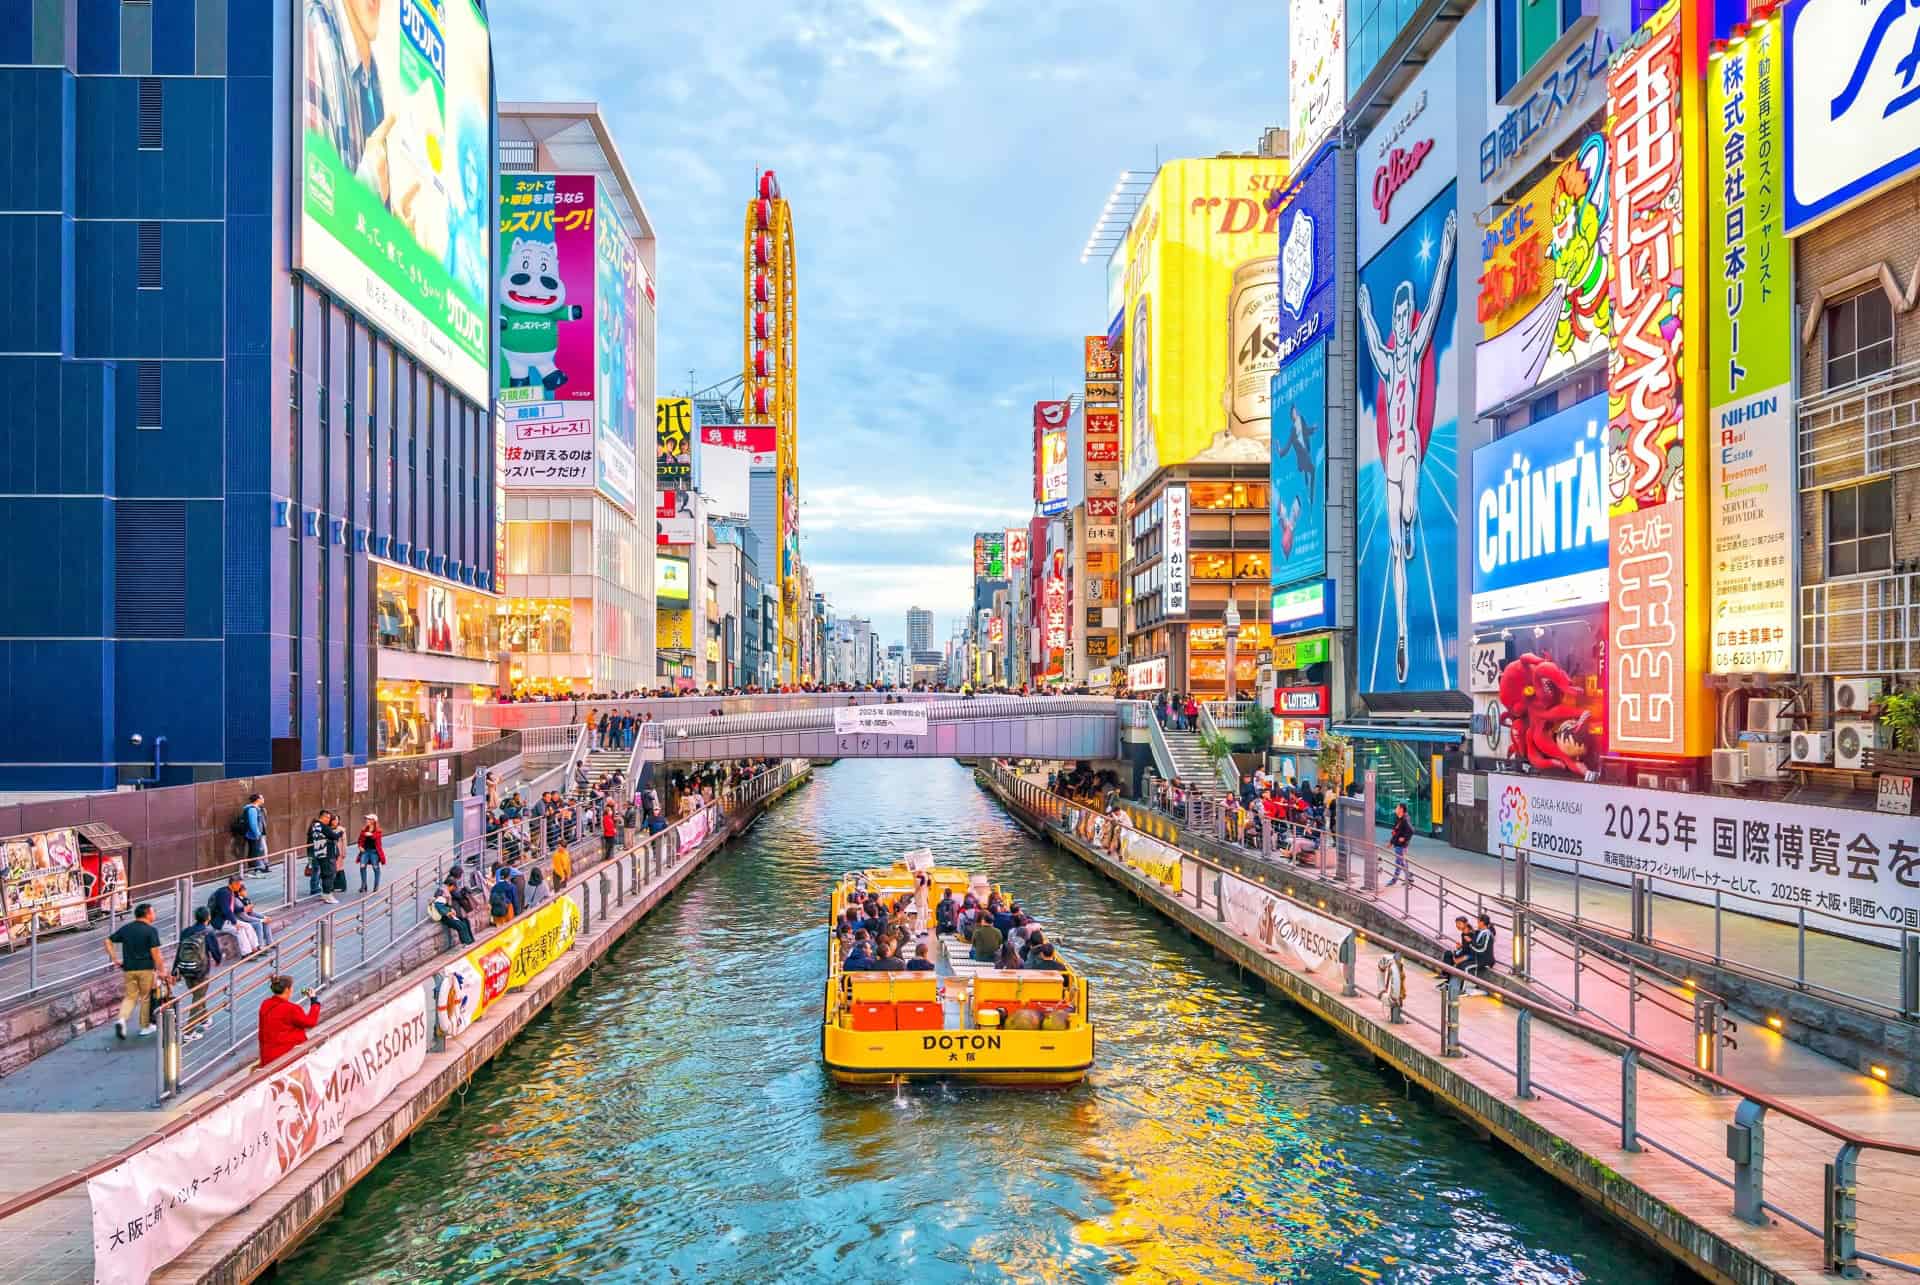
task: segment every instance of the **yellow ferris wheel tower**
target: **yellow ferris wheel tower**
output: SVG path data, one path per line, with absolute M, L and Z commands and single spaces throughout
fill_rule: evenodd
M 796 283 L 791 213 L 772 170 L 760 173 L 756 197 L 748 204 L 745 222 L 743 266 L 743 351 L 744 409 L 746 422 L 776 427 L 778 639 L 778 681 L 784 685 L 800 680 L 799 646 L 806 607 L 799 602 L 799 566 L 796 389 Z

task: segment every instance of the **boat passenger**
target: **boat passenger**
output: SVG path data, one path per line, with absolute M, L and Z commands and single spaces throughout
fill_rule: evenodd
M 988 919 L 983 916 L 976 924 L 970 939 L 971 945 L 971 957 L 975 962 L 989 963 L 995 960 L 998 956 L 1004 937 L 1000 930 Z
M 883 939 L 879 957 L 874 966 L 874 970 L 891 972 L 906 971 L 906 963 L 900 956 L 897 941 L 890 935 Z
M 968 904 L 963 905 L 956 920 L 955 931 L 958 936 L 970 940 L 974 928 L 981 917 L 981 910 L 975 905 L 971 904 L 972 898 L 968 897 Z
M 1004 935 L 1009 934 L 1015 925 L 1016 917 L 1015 911 L 1017 908 L 1003 906 L 993 914 L 992 921 L 995 927 Z
M 1019 970 L 1023 965 L 1020 951 L 1010 939 L 1002 943 L 994 963 L 994 967 L 999 970 Z
M 1047 943 L 1043 933 L 1037 924 L 1032 926 L 1025 940 L 1023 948 L 1023 958 L 1030 961 L 1039 949 Z
M 863 930 L 855 934 L 853 945 L 843 961 L 843 969 L 847 971 L 871 971 L 874 967 L 875 961 L 869 949 L 869 938 Z
M 908 961 L 906 967 L 908 971 L 936 971 L 936 967 L 929 957 L 929 946 L 923 942 L 916 949 L 914 958 Z
M 958 909 L 952 890 L 948 889 L 944 893 L 936 908 L 936 927 L 942 934 L 955 932 Z
M 1054 948 L 1049 942 L 1036 949 L 1026 963 L 1027 968 L 1035 970 L 1058 971 L 1065 972 L 1065 965 L 1057 958 Z

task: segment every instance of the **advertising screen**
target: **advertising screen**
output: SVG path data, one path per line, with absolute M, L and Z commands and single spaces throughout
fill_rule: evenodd
M 1282 367 L 1312 344 L 1334 337 L 1337 331 L 1338 295 L 1332 288 L 1335 283 L 1340 166 L 1337 148 L 1330 144 L 1306 164 L 1278 197 L 1280 298 L 1278 358 Z
M 1609 151 L 1605 137 L 1597 133 L 1586 137 L 1569 157 L 1499 216 L 1482 234 L 1477 315 L 1482 337 L 1475 350 L 1476 410 L 1482 414 L 1523 397 L 1576 366 L 1606 354 L 1611 316 L 1611 274 L 1607 244 Z
M 501 456 L 502 486 L 514 490 L 539 489 L 579 489 L 593 486 L 595 451 L 595 428 L 592 405 L 559 401 L 539 401 L 499 407 L 499 415 L 503 425 Z
M 1533 627 L 1515 641 L 1496 634 L 1476 639 L 1471 652 L 1473 707 L 1478 718 L 1473 743 L 1477 757 L 1496 760 L 1516 771 L 1583 775 L 1598 768 L 1600 756 L 1606 752 L 1605 625 L 1598 612 L 1590 612 Z
M 658 553 L 655 558 L 655 587 L 656 599 L 662 603 L 687 603 L 690 596 L 690 576 L 688 559 Z
M 1340 120 L 1346 104 L 1345 0 L 1291 0 L 1289 15 L 1289 59 L 1288 100 L 1291 120 L 1290 142 L 1294 155 L 1309 156 Z
M 693 486 L 693 443 L 697 435 L 697 423 L 693 402 L 687 398 L 661 398 L 656 400 L 656 481 L 659 489 L 691 490 Z
M 1069 432 L 1072 414 L 1071 402 L 1063 401 L 1046 401 L 1034 403 L 1035 501 L 1041 512 L 1050 515 L 1062 512 L 1068 507 L 1071 482 L 1068 459 Z
M 1472 547 L 1472 620 L 1478 624 L 1604 603 L 1607 599 L 1608 523 L 1605 484 L 1607 401 L 1602 394 L 1564 410 L 1535 425 L 1482 446 L 1473 452 L 1469 515 Z
M 639 252 L 613 201 L 599 201 L 595 223 L 595 330 L 597 486 L 612 502 L 634 512 L 637 500 L 639 385 L 638 320 L 642 289 Z
M 701 442 L 695 444 L 699 459 L 699 492 L 706 498 L 708 515 L 713 518 L 745 521 L 749 516 L 751 459 L 747 452 Z
M 1670 4 L 1647 22 L 1644 43 L 1626 55 L 1608 74 L 1609 140 L 1618 151 L 1610 196 L 1614 319 L 1609 373 L 1610 641 L 1611 741 L 1616 753 L 1683 756 L 1707 729 L 1689 730 L 1686 709 L 1696 675 L 1689 674 L 1689 611 L 1686 578 L 1685 417 L 1688 397 L 1699 397 L 1699 389 L 1686 387 L 1683 256 L 1686 252 L 1682 126 L 1687 100 L 1671 91 L 1687 82 L 1678 5 Z
M 1273 377 L 1272 402 L 1279 431 L 1274 434 L 1270 468 L 1271 584 L 1281 586 L 1326 575 L 1327 454 L 1328 436 L 1327 344 L 1317 343 Z
M 771 424 L 747 425 L 703 425 L 700 430 L 700 441 L 711 446 L 722 446 L 749 453 L 752 467 L 774 467 L 777 462 L 777 428 Z
M 1790 233 L 1800 232 L 1920 167 L 1920 94 L 1915 92 L 1914 30 L 1910 24 L 1893 28 L 1912 7 L 1861 3 L 1857 0 L 1793 0 L 1785 6 L 1785 228 Z
M 1713 614 L 1709 666 L 1714 673 L 1795 671 L 1794 528 L 1798 502 L 1792 388 L 1792 250 L 1782 223 L 1781 67 L 1779 26 L 1772 20 L 1756 23 L 1745 40 L 1731 44 L 1708 70 L 1708 119 L 1722 123 L 1725 145 L 1708 150 L 1708 263 L 1718 265 L 1719 296 L 1708 310 L 1711 360 L 1708 370 L 1708 403 L 1712 435 L 1708 460 Z
M 298 160 L 302 176 L 295 265 L 393 338 L 467 397 L 483 405 L 491 401 L 490 348 L 492 257 L 492 74 L 488 20 L 475 0 L 406 0 L 379 6 L 343 0 L 307 0 L 297 38 L 296 65 L 302 69 Z
M 1357 402 L 1357 681 L 1362 692 L 1442 692 L 1455 686 L 1458 637 L 1455 494 L 1458 471 L 1458 304 L 1453 272 L 1457 230 L 1454 184 L 1448 183 L 1359 274 L 1357 310 L 1363 342 L 1356 345 Z
M 1287 161 L 1269 158 L 1178 159 L 1163 166 L 1129 227 L 1124 254 L 1126 307 L 1122 359 L 1121 488 L 1130 494 L 1159 468 L 1191 462 L 1264 464 L 1268 459 L 1271 377 L 1277 368 L 1278 285 L 1274 241 L 1278 215 L 1264 209 L 1268 193 L 1287 179 Z
M 976 579 L 998 580 L 1007 578 L 1005 539 L 1003 532 L 977 533 L 974 538 L 974 573 Z
M 498 236 L 500 332 L 499 341 L 498 398 L 502 405 L 546 401 L 591 402 L 595 397 L 598 366 L 595 343 L 597 266 L 595 182 L 590 176 L 515 174 L 502 176 Z

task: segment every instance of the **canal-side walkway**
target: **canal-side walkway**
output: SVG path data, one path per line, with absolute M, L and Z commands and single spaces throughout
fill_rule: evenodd
M 405 1081 L 376 1108 L 349 1123 L 339 1143 L 322 1149 L 237 1215 L 215 1228 L 153 1280 L 251 1280 L 331 1213 L 347 1189 L 434 1112 L 537 1014 L 703 862 L 751 824 L 761 811 L 807 779 L 807 765 L 799 763 L 784 782 L 724 817 L 698 845 L 681 852 L 646 839 L 609 862 L 582 863 L 565 895 L 583 899 L 585 924 L 570 950 L 521 989 L 506 992 L 459 1035 L 427 1055 L 425 1068 Z M 11 1282 L 83 1281 L 95 1276 L 88 1186 L 82 1180 L 35 1199 L 33 1192 L 104 1164 L 141 1140 L 222 1102 L 252 1081 L 254 1073 L 241 1072 L 181 1104 L 159 1111 L 22 1110 L 0 1114 L 0 1279 Z M 432 985 L 434 974 L 452 958 L 435 940 L 406 973 L 342 1010 L 330 1011 L 317 1040 L 409 991 Z M 476 929 L 479 948 L 501 930 Z
M 1689 1057 L 1670 1058 L 1669 1075 L 1645 1073 L 1669 1054 L 1550 1014 L 1515 993 L 1464 998 L 1450 1018 L 1443 993 L 1419 960 L 1363 934 L 1355 938 L 1354 995 L 1345 995 L 1338 962 L 1311 969 L 1282 944 L 1268 948 L 1229 927 L 1211 880 L 1224 869 L 1188 855 L 1192 874 L 1174 890 L 1057 826 L 1060 802 L 1032 785 L 989 771 L 982 778 L 1016 814 L 1281 993 L 1287 994 L 1506 1144 L 1709 1278 L 1737 1281 L 1812 1280 L 1825 1276 L 1830 1234 L 1856 1236 L 1859 1267 L 1880 1258 L 1879 1274 L 1920 1270 L 1920 1101 L 1777 1038 L 1764 1041 L 1767 1053 L 1723 1077 L 1732 1090 L 1712 1094 L 1688 1083 Z M 1764 1208 L 1757 1223 L 1734 1216 L 1734 1186 L 1757 1176 Z M 1406 969 L 1404 1000 L 1395 1006 L 1381 966 L 1397 958 Z M 1742 1170 L 1729 1157 L 1729 1127 L 1738 1124 L 1755 1160 Z M 1901 1152 L 1848 1146 L 1857 1136 L 1895 1145 Z M 1826 1169 L 1838 1161 L 1843 1167 L 1833 1185 Z M 1833 1251 L 1852 1255 L 1854 1241 Z M 1285 892 L 1269 881 L 1262 893 Z M 1829 1217 L 1830 1194 L 1841 1202 Z

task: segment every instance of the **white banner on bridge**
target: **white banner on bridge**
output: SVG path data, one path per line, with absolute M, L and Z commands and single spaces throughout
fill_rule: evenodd
M 923 704 L 837 706 L 834 711 L 834 729 L 837 734 L 869 733 L 923 736 L 928 732 L 927 712 Z
M 1220 877 L 1220 907 L 1228 927 L 1269 953 L 1290 952 L 1310 973 L 1337 956 L 1351 929 L 1275 894 L 1265 887 L 1223 872 Z
M 349 1026 L 285 1068 L 186 1127 L 88 1182 L 93 1234 L 94 1281 L 100 1285 L 145 1282 L 211 1228 L 251 1204 L 327 1144 L 340 1140 L 348 1123 L 384 1101 L 423 1066 L 431 1031 L 429 1005 L 424 988 L 416 987 Z
M 1856 925 L 1869 940 L 1892 940 L 1900 929 L 1920 929 L 1920 828 L 1911 817 L 1739 798 L 1669 793 L 1555 778 L 1493 774 L 1488 777 L 1488 845 L 1493 856 L 1509 848 L 1527 848 L 1535 865 L 1568 870 L 1578 860 L 1582 874 L 1627 884 L 1635 872 L 1658 877 L 1657 892 L 1711 903 L 1716 893 L 1734 894 L 1723 900 L 1728 909 L 1763 913 L 1744 897 L 1778 904 L 1774 917 L 1791 920 L 1800 906 Z

